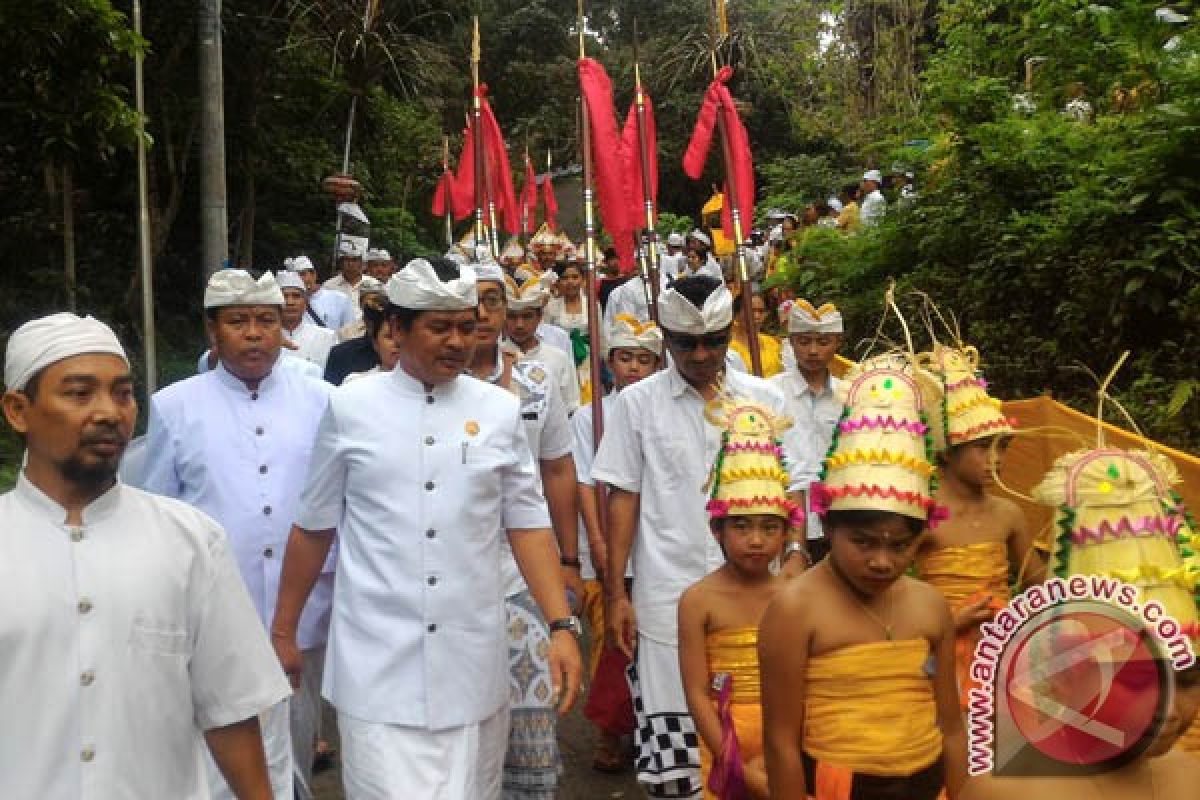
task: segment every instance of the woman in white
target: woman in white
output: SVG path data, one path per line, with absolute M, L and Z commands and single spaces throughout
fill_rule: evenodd
M 547 303 L 544 313 L 545 322 L 556 325 L 569 333 L 580 331 L 586 333 L 588 324 L 588 311 L 586 299 L 582 291 L 584 276 L 584 267 L 577 263 L 560 263 L 554 265 L 554 272 L 558 276 L 555 286 L 556 294 Z

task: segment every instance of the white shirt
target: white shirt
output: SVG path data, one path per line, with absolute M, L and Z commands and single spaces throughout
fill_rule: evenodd
M 217 519 L 229 534 L 232 551 L 264 627 L 273 620 L 285 547 L 296 514 L 316 430 L 333 387 L 288 369 L 274 369 L 253 393 L 220 364 L 215 370 L 168 386 L 152 396 L 142 475 L 135 483 L 149 491 L 182 500 Z M 317 647 L 325 641 L 332 590 L 334 561 L 331 557 L 307 605 L 297 634 L 301 649 Z
M 586 297 L 581 297 L 581 306 L 580 311 L 576 313 L 568 312 L 563 298 L 555 296 L 549 300 L 544 310 L 544 319 L 546 323 L 559 327 L 569 333 L 573 330 L 578 330 L 586 333 L 588 326 L 588 314 Z
M 569 356 L 547 342 L 539 340 L 538 345 L 528 351 L 521 353 L 517 360 L 522 361 L 538 361 L 547 368 L 558 386 L 559 392 L 568 414 L 573 413 L 580 403 L 580 393 L 579 380 L 573 357 Z
M 291 691 L 246 593 L 219 525 L 191 507 L 119 484 L 85 508 L 82 527 L 66 526 L 66 511 L 20 475 L 15 489 L 0 496 L 0 640 L 0 797 L 15 800 L 125 800 L 129 798 L 209 799 L 201 762 L 202 732 L 252 718 L 289 696 Z
M 592 472 L 595 451 L 594 442 L 592 405 L 590 403 L 580 407 L 571 419 L 574 440 L 573 457 L 576 468 L 577 483 L 589 487 L 594 487 Z M 585 526 L 581 513 L 579 521 L 579 541 L 578 548 L 581 565 L 581 577 L 585 580 L 594 580 L 597 576 L 592 559 Z M 607 420 L 615 400 L 615 394 L 609 394 L 602 398 L 602 407 L 605 421 Z M 626 567 L 626 577 L 633 577 L 631 561 Z
M 610 334 L 618 314 L 627 314 L 644 323 L 651 320 L 645 289 L 645 283 L 640 275 L 636 275 L 613 290 L 609 296 L 604 311 L 604 330 L 606 337 Z M 664 272 L 660 274 L 661 280 L 660 293 L 667 288 L 666 273 Z
M 349 312 L 352 316 L 350 321 L 361 318 L 362 312 L 359 303 L 359 287 L 361 283 L 361 275 L 358 283 L 352 284 L 341 274 L 337 274 L 324 282 L 323 286 L 325 290 L 342 294 L 349 299 Z
M 633 548 L 634 587 L 632 601 L 637 613 L 639 633 L 661 644 L 677 644 L 677 604 L 682 591 L 725 562 L 720 548 L 710 531 L 703 486 L 720 445 L 721 432 L 704 418 L 705 401 L 696 390 L 689 386 L 673 365 L 620 391 L 605 421 L 605 432 L 592 471 L 593 479 L 640 495 L 640 517 Z M 726 372 L 725 385 L 734 396 L 751 398 L 782 414 L 784 404 L 778 390 L 759 378 L 735 372 Z
M 309 319 L 306 314 L 296 329 L 292 330 L 283 329 L 283 334 L 298 348 L 292 354 L 317 366 L 323 375 L 330 350 L 338 341 L 338 335 L 334 330 L 318 326 Z
M 318 432 L 297 524 L 306 530 L 338 529 L 339 555 L 323 693 L 340 711 L 364 721 L 444 730 L 480 722 L 502 708 L 508 698 L 508 644 L 501 578 L 501 529 L 548 529 L 549 520 L 521 420 L 518 399 L 507 391 L 464 375 L 428 391 L 400 367 L 343 385 L 333 393 Z
M 316 291 L 309 295 L 308 300 L 309 307 L 324 323 L 327 328 L 336 331 L 353 322 L 357 317 L 349 295 L 340 291 L 336 291 L 318 287 Z
M 783 393 L 787 415 L 793 419 L 793 426 L 782 434 L 785 446 L 795 459 L 789 474 L 794 488 L 807 490 L 810 485 L 817 480 L 831 443 L 834 428 L 840 420 L 843 406 L 836 396 L 836 390 L 842 382 L 830 373 L 828 386 L 818 391 L 813 391 L 803 376 L 793 367 L 769 379 L 770 383 Z M 819 516 L 806 508 L 806 537 L 811 540 L 822 538 L 822 531 Z
M 860 209 L 860 218 L 863 224 L 869 226 L 877 225 L 887 212 L 887 202 L 881 191 L 877 189 L 867 195 L 862 201 Z
M 543 363 L 535 361 L 519 361 L 513 364 L 509 390 L 519 398 L 521 416 L 529 449 L 536 462 L 558 459 L 572 453 L 572 436 L 568 415 L 553 377 Z M 504 556 L 502 576 L 505 597 L 510 597 L 526 590 L 527 585 L 521 574 L 507 539 L 502 537 Z M 544 488 L 539 464 L 537 485 Z
M 542 321 L 536 329 L 536 334 L 540 341 L 545 344 L 560 350 L 570 358 L 573 364 L 574 355 L 573 346 L 569 333 L 558 326 Z

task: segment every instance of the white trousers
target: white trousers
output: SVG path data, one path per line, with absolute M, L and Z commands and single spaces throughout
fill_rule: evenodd
M 501 795 L 504 756 L 508 739 L 508 711 L 507 706 L 484 721 L 445 731 L 439 731 L 363 721 L 340 712 L 337 717 L 341 741 L 343 781 L 347 800 L 497 800 Z
M 294 800 L 293 784 L 293 760 L 289 718 L 289 700 L 284 700 L 259 715 L 263 744 L 274 800 Z M 236 800 L 209 752 L 205 747 L 206 774 L 212 800 Z

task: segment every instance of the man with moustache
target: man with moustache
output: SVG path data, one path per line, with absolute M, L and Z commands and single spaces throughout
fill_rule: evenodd
M 764 380 L 725 368 L 733 318 L 731 293 L 719 280 L 706 275 L 693 275 L 677 281 L 659 297 L 659 321 L 671 359 L 667 368 L 622 390 L 615 398 L 596 457 L 592 477 L 610 486 L 607 509 L 609 560 L 605 571 L 606 625 L 617 645 L 634 663 L 630 671 L 638 725 L 636 733 L 638 779 L 654 797 L 693 797 L 701 793 L 698 737 L 687 707 L 679 668 L 676 609 L 683 590 L 725 562 L 720 545 L 709 531 L 704 486 L 721 442 L 721 430 L 706 419 L 704 408 L 722 392 L 763 403 L 776 414 L 783 415 L 784 398 Z M 631 552 L 635 578 L 632 602 L 624 582 Z
M 571 706 L 579 689 L 581 665 L 549 517 L 522 422 L 520 400 L 505 390 L 465 375 L 476 345 L 477 288 L 475 270 L 444 259 L 413 259 L 389 281 L 387 323 L 400 356 L 394 370 L 365 376 L 334 391 L 320 426 L 297 520 L 291 532 L 271 636 L 286 673 L 297 677 L 304 669 L 295 637 L 301 612 L 337 532 L 339 556 L 324 693 L 337 710 L 346 796 L 376 800 L 428 800 L 500 797 L 508 727 L 508 657 L 501 541 L 507 537 L 517 566 L 550 630 L 546 657 L 560 714 Z
M 0 496 L 0 642 L 0 797 L 46 800 L 209 797 L 196 751 L 204 744 L 236 797 L 242 800 L 267 800 L 272 797 L 257 716 L 288 696 L 288 690 L 236 568 L 224 532 L 211 518 L 187 505 L 120 484 L 117 467 L 133 432 L 137 409 L 129 363 L 112 330 L 95 319 L 62 312 L 23 325 L 9 338 L 4 366 L 3 409 L 8 422 L 23 439 L 26 459 L 15 489 Z
M 228 532 L 231 548 L 264 628 L 273 616 L 287 536 L 295 516 L 318 423 L 326 407 L 330 385 L 281 365 L 283 293 L 270 272 L 256 280 L 244 270 L 228 269 L 213 274 L 204 294 L 207 333 L 219 360 L 215 369 L 159 390 L 151 399 L 145 461 L 138 484 L 149 491 L 179 499 L 214 517 Z M 263 735 L 277 800 L 293 800 L 293 768 L 301 797 L 306 797 L 316 718 L 315 685 L 300 685 L 291 707 L 283 702 L 264 715 Z M 320 668 L 329 619 L 334 563 L 330 557 L 306 611 L 299 639 L 312 671 Z M 216 797 L 228 796 L 215 770 L 209 769 Z

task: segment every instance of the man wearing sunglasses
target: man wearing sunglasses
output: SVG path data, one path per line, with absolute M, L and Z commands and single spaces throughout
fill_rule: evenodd
M 611 486 L 608 502 L 609 555 L 606 575 L 607 627 L 620 649 L 634 661 L 633 686 L 637 712 L 638 778 L 655 797 L 693 797 L 701 791 L 697 732 L 687 710 L 678 661 L 676 610 L 682 590 L 725 562 L 719 546 L 708 530 L 704 485 L 721 441 L 721 431 L 705 419 L 705 406 L 721 392 L 763 404 L 782 415 L 785 401 L 779 391 L 760 378 L 725 368 L 733 318 L 731 293 L 719 280 L 702 274 L 681 278 L 659 296 L 659 319 L 671 360 L 667 368 L 623 390 L 614 400 L 593 470 L 593 478 Z M 632 553 L 634 580 L 631 600 L 623 580 Z

